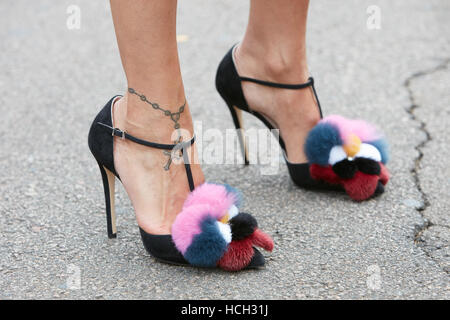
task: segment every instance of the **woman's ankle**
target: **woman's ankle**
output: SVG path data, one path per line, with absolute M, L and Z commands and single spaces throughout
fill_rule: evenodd
M 115 126 L 120 128 L 133 135 L 143 139 L 156 142 L 169 144 L 173 143 L 175 132 L 178 126 L 183 129 L 184 135 L 193 135 L 193 130 L 192 121 L 188 106 L 183 93 L 183 95 L 178 95 L 178 105 L 166 106 L 156 101 L 151 100 L 143 93 L 146 97 L 145 102 L 138 96 L 127 91 L 123 98 L 116 102 L 114 106 L 114 114 Z M 165 113 L 165 109 L 171 113 L 178 113 L 179 115 L 172 116 Z M 154 108 L 151 103 L 158 103 L 161 109 Z
M 235 49 L 235 59 L 240 76 L 247 76 L 257 78 L 263 80 L 281 83 L 301 83 L 306 82 L 309 76 L 305 48 L 301 47 L 293 48 L 286 48 L 278 46 L 263 44 L 250 40 L 245 40 Z

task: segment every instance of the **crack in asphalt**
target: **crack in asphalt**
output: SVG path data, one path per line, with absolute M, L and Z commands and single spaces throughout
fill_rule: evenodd
M 421 168 L 421 162 L 424 155 L 423 148 L 433 139 L 429 131 L 428 131 L 426 122 L 418 117 L 415 113 L 415 110 L 420 107 L 416 102 L 414 97 L 414 93 L 411 87 L 411 83 L 416 79 L 424 76 L 432 74 L 441 70 L 447 69 L 450 62 L 450 58 L 443 61 L 436 66 L 432 68 L 414 73 L 405 80 L 404 85 L 408 91 L 409 99 L 411 103 L 409 108 L 405 109 L 413 122 L 419 123 L 419 130 L 424 133 L 425 139 L 415 146 L 415 150 L 418 152 L 418 156 L 414 160 L 414 166 L 411 170 L 415 185 L 421 196 L 422 200 L 422 205 L 416 209 L 423 219 L 423 224 L 415 226 L 414 243 L 423 250 L 426 255 L 436 263 L 440 265 L 428 251 L 419 244 L 426 242 L 422 238 L 422 234 L 432 226 L 436 225 L 425 216 L 426 209 L 430 206 L 430 202 L 426 193 L 422 187 L 419 172 Z M 444 272 L 449 273 L 448 270 L 443 269 Z

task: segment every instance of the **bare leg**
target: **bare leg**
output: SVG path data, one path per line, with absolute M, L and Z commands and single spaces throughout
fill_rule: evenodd
M 248 26 L 243 40 L 235 53 L 235 57 L 239 75 L 275 82 L 296 84 L 306 82 L 309 76 L 307 64 L 305 38 L 309 0 L 251 0 L 251 6 Z M 245 97 L 251 109 L 261 112 L 276 123 L 286 144 L 288 157 L 291 162 L 307 162 L 303 150 L 303 146 L 307 133 L 316 123 L 321 118 L 311 89 L 293 90 L 271 88 L 247 82 L 243 82 L 243 88 Z
M 176 0 L 153 1 L 137 0 L 129 1 L 111 0 L 112 14 L 122 61 L 129 87 L 146 96 L 148 100 L 157 103 L 163 108 L 175 112 L 185 101 L 185 94 L 180 71 L 176 39 Z M 172 224 L 189 191 L 184 165 L 172 164 L 167 172 L 163 168 L 169 158 L 160 150 L 142 146 L 126 140 L 115 138 L 114 160 L 115 166 L 134 207 L 139 226 L 149 233 L 156 234 L 168 234 Z M 169 144 L 173 142 L 174 122 L 161 111 L 154 109 L 135 95 L 126 92 L 123 98 L 116 102 L 114 108 L 114 116 L 115 126 L 145 140 Z M 193 134 L 193 126 L 188 104 L 178 120 L 182 128 Z M 204 177 L 199 165 L 192 165 L 195 184 L 203 183 Z M 195 145 L 189 150 L 195 153 Z

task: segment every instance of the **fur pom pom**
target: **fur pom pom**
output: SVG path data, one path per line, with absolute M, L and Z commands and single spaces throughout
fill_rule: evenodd
M 337 115 L 333 115 L 324 118 L 312 129 L 308 135 L 305 146 L 305 152 L 309 162 L 310 174 L 313 179 L 324 181 L 330 184 L 341 185 L 353 200 L 362 201 L 382 192 L 389 178 L 389 174 L 384 165 L 388 160 L 388 152 L 387 143 L 373 125 L 361 120 L 348 119 Z M 380 181 L 383 186 L 378 186 Z
M 184 254 L 185 259 L 192 265 L 202 267 L 215 267 L 218 261 L 223 255 L 226 252 L 228 243 L 220 231 L 216 220 L 208 216 L 202 223 L 201 228 L 201 233 L 196 235 L 187 249 Z
M 253 234 L 258 225 L 256 219 L 248 213 L 240 213 L 230 220 L 229 223 L 231 227 L 232 235 L 232 240 L 240 240 L 245 238 Z
M 337 145 L 341 145 L 342 141 L 339 135 L 338 129 L 333 125 L 326 123 L 319 122 L 309 133 L 306 140 L 305 147 L 305 152 L 309 162 L 321 165 L 328 165 L 328 161 L 330 152 L 333 147 Z
M 226 252 L 222 258 L 218 261 L 218 266 L 225 270 L 230 271 L 238 271 L 246 267 L 250 263 L 254 253 L 254 250 L 252 244 L 252 239 L 247 238 L 240 240 L 231 242 Z
M 237 271 L 242 269 L 246 267 L 251 261 L 255 252 L 253 246 L 257 246 L 262 248 L 268 251 L 272 251 L 274 246 L 273 241 L 269 236 L 260 230 L 261 229 L 256 228 L 254 232 L 250 236 L 240 240 L 233 240 L 228 247 L 227 251 L 219 261 L 218 266 L 225 270 L 230 271 Z
M 232 234 L 231 225 L 221 222 L 222 218 L 226 223 L 228 218 L 239 216 L 237 206 L 242 202 L 240 192 L 236 189 L 226 185 L 208 183 L 204 183 L 191 192 L 172 226 L 172 238 L 175 245 L 189 263 L 196 266 L 207 267 L 212 267 L 217 265 L 217 263 L 227 250 L 228 246 L 232 240 Z
M 369 175 L 358 171 L 353 179 L 345 180 L 343 181 L 343 185 L 348 195 L 353 199 L 357 201 L 362 201 L 367 199 L 374 195 L 375 191 L 377 188 L 379 177 L 375 175 Z
M 389 161 L 389 148 L 387 143 L 385 139 L 377 139 L 379 140 L 372 141 L 368 141 L 367 143 L 374 146 L 380 153 L 381 157 L 381 161 L 384 165 L 385 164 Z
M 355 162 L 345 159 L 341 161 L 332 166 L 332 170 L 341 178 L 344 179 L 349 179 L 353 178 L 356 173 L 358 169 L 358 168 Z
M 199 186 L 189 195 L 184 204 L 182 211 L 177 216 L 172 226 L 172 239 L 176 247 L 190 264 L 201 267 L 210 267 L 219 266 L 226 270 L 235 271 L 245 268 L 251 262 L 254 253 L 253 244 L 260 246 L 268 250 L 272 250 L 273 243 L 270 237 L 259 230 L 255 218 L 246 213 L 240 213 L 238 208 L 242 203 L 242 195 L 238 190 L 227 185 L 206 183 Z
M 252 240 L 254 245 L 262 248 L 270 252 L 274 249 L 274 244 L 272 238 L 258 228 L 254 230 L 256 231 L 252 234 Z
M 228 192 L 227 188 L 223 185 L 210 183 L 204 183 L 193 190 L 188 197 L 185 202 L 183 208 L 189 207 L 193 205 L 209 205 L 212 215 L 219 219 L 223 217 L 228 209 L 236 202 L 235 196 L 236 197 L 233 193 Z
M 352 135 L 356 135 L 360 140 L 364 142 L 373 141 L 381 139 L 381 135 L 376 129 L 373 125 L 365 121 L 357 119 L 350 119 L 337 115 L 330 115 L 321 120 L 319 123 L 326 123 L 334 125 L 338 129 L 340 137 L 344 144 Z
M 210 219 L 218 220 L 211 213 L 211 209 L 209 205 L 203 205 L 192 205 L 186 208 L 183 208 L 182 212 L 177 215 L 177 217 L 172 226 L 172 238 L 178 250 L 183 254 L 184 254 L 193 241 L 195 236 L 202 232 L 202 224 L 205 220 Z

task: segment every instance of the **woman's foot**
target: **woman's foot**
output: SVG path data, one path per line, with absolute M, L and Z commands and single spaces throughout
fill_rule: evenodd
M 311 87 L 294 90 L 275 88 L 264 86 L 249 82 L 242 81 L 242 89 L 249 108 L 262 114 L 272 123 L 274 127 L 279 129 L 286 146 L 288 161 L 295 163 L 302 163 L 307 162 L 303 147 L 308 133 L 320 119 L 320 112 Z M 277 83 L 292 84 L 298 84 L 307 82 L 309 75 L 306 62 L 306 57 L 297 57 L 291 61 L 279 53 L 262 54 L 263 49 L 257 49 L 254 45 L 246 47 L 239 44 L 234 51 L 235 64 L 239 75 Z
M 183 204 L 189 193 L 189 187 L 185 169 L 182 161 L 173 161 L 168 170 L 163 170 L 169 158 L 162 150 L 148 147 L 114 137 L 114 162 L 115 168 L 130 199 L 135 210 L 138 225 L 149 234 L 170 234 L 172 225 L 177 215 L 181 211 Z M 113 109 L 114 126 L 121 129 L 134 136 L 145 140 L 158 143 L 173 144 L 174 136 L 174 122 L 161 111 L 152 108 L 136 96 L 128 93 L 115 103 Z M 178 122 L 186 132 L 184 140 L 190 139 L 193 134 L 192 121 L 187 104 Z M 191 163 L 191 167 L 195 185 L 199 185 L 204 182 L 204 176 L 199 164 Z M 195 143 L 187 150 L 192 162 L 194 158 Z M 179 105 L 183 104 L 182 99 Z

